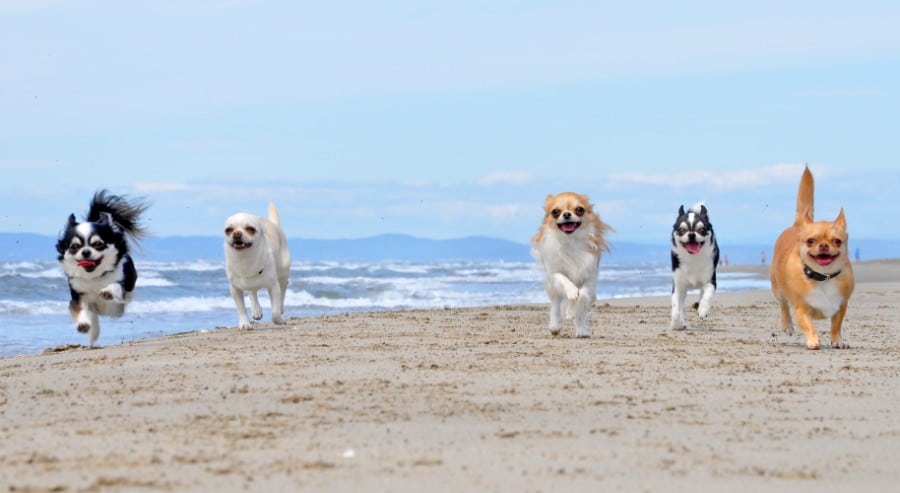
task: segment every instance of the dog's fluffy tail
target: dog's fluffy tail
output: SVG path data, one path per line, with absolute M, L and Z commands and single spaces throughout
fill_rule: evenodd
M 814 215 L 814 180 L 812 174 L 807 165 L 801 179 L 798 191 L 797 200 L 797 207 L 795 220 L 795 224 L 800 224 L 806 222 L 812 222 Z
M 279 212 L 277 208 L 273 202 L 270 202 L 268 206 L 268 220 L 275 224 L 279 226 L 280 222 Z
M 108 214 L 124 231 L 134 239 L 140 239 L 146 236 L 146 230 L 140 223 L 140 219 L 143 213 L 148 209 L 149 205 L 144 199 L 130 199 L 126 196 L 110 194 L 106 189 L 96 192 L 92 198 L 86 220 L 92 222 L 97 222 L 101 220 L 104 214 Z

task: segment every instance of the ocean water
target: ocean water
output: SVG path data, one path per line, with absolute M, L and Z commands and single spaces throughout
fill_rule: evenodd
M 510 304 L 540 304 L 548 302 L 542 286 L 543 275 L 534 262 L 470 261 L 443 261 L 439 262 L 380 262 L 374 263 L 294 262 L 286 300 L 285 317 L 306 317 L 338 313 L 431 308 L 488 306 Z M 101 346 L 189 331 L 236 326 L 237 316 L 227 283 L 223 262 L 204 261 L 182 262 L 138 262 L 139 278 L 134 300 L 120 319 L 101 317 L 101 333 L 97 343 Z M 86 344 L 88 338 L 75 330 L 67 308 L 69 299 L 65 276 L 56 262 L 0 262 L 0 357 L 39 353 L 44 349 L 65 344 Z M 598 299 L 671 294 L 671 274 L 668 265 L 637 264 L 621 265 L 603 263 L 598 280 Z M 768 283 L 740 273 L 719 274 L 719 291 L 767 288 Z M 265 322 L 271 320 L 267 295 L 261 291 Z

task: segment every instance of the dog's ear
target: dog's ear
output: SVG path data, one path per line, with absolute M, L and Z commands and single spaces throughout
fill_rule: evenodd
M 68 218 L 66 228 L 71 228 L 77 225 L 78 223 L 75 215 L 73 212 Z
M 545 212 L 549 212 L 552 208 L 553 205 L 553 201 L 555 196 L 551 194 L 548 194 L 545 200 L 544 208 Z
M 700 214 L 704 216 L 708 215 L 708 210 L 705 204 L 701 204 L 700 207 Z
M 682 204 L 679 208 L 678 213 L 679 216 L 681 216 L 685 214 L 684 207 Z
M 843 208 L 841 208 L 838 216 L 835 220 L 834 223 L 838 225 L 840 227 L 846 230 L 847 224 Z
M 114 233 L 119 234 L 122 232 L 120 225 L 116 222 L 111 214 L 107 212 L 101 212 L 98 224 L 105 225 L 109 226 Z

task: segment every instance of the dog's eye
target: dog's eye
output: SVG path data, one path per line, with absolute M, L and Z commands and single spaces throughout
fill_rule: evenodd
M 71 244 L 68 250 L 69 250 L 70 253 L 74 253 L 78 251 L 81 247 L 79 244 Z
M 105 243 L 98 241 L 94 241 L 96 242 L 91 243 L 91 247 L 97 250 L 101 250 L 105 248 Z
M 706 229 L 703 227 L 699 227 L 698 229 L 697 227 L 696 233 L 700 235 L 705 235 L 706 233 Z
M 811 247 L 815 245 L 816 241 L 815 238 L 809 238 L 806 240 L 806 244 Z
M 244 229 L 251 235 L 257 234 L 255 233 L 257 232 L 256 228 L 255 228 L 251 226 L 248 226 Z
M 234 229 L 233 227 L 229 227 L 225 229 L 225 233 L 226 235 L 230 235 L 233 233 Z
M 579 206 L 580 207 L 576 207 L 575 212 L 576 215 L 580 217 L 584 215 L 585 213 L 586 212 L 584 208 Z
M 677 234 L 680 236 L 684 235 L 686 232 L 686 228 L 682 227 L 679 227 L 677 230 Z
M 840 247 L 842 244 L 842 240 L 840 239 L 837 239 L 833 240 L 833 242 L 836 247 Z
M 552 217 L 554 218 L 558 218 L 561 214 L 562 211 L 559 209 L 553 209 L 551 212 Z

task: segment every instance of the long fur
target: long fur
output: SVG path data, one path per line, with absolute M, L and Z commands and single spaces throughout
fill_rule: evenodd
M 545 288 L 551 301 L 549 328 L 551 334 L 558 335 L 560 331 L 560 319 L 564 315 L 566 319 L 574 319 L 576 337 L 590 337 L 590 330 L 588 325 L 591 307 L 596 297 L 596 285 L 601 253 L 608 250 L 606 234 L 612 230 L 593 210 L 593 206 L 586 196 L 570 192 L 548 196 L 544 205 L 545 214 L 543 222 L 532 240 L 532 253 L 545 272 Z M 565 224 L 578 222 L 579 226 L 568 232 L 573 226 Z
M 89 345 L 93 346 L 100 333 L 99 315 L 118 317 L 124 314 L 126 304 L 131 301 L 137 280 L 137 272 L 129 252 L 129 241 L 135 242 L 147 234 L 139 220 L 149 206 L 145 201 L 112 194 L 105 190 L 99 190 L 92 198 L 84 222 L 78 222 L 74 213 L 70 215 L 56 245 L 58 259 L 67 277 L 70 293 L 69 309 L 79 332 L 87 333 Z

